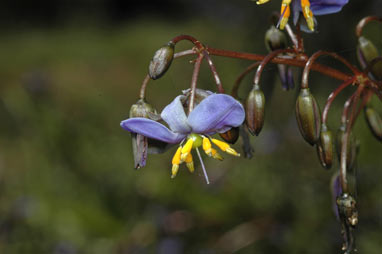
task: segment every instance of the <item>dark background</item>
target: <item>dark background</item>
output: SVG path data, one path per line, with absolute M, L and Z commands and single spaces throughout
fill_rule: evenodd
M 265 54 L 264 33 L 269 27 L 269 15 L 280 8 L 280 1 L 272 1 L 262 6 L 246 0 L 121 1 L 0 1 L 0 253 L 12 254 L 37 253 L 73 254 L 78 253 L 201 253 L 340 253 L 341 242 L 340 227 L 333 214 L 330 181 L 337 171 L 338 163 L 328 172 L 319 165 L 315 149 L 304 142 L 297 128 L 294 111 L 297 89 L 287 92 L 281 90 L 275 66 L 267 67 L 262 78 L 262 86 L 266 94 L 267 102 L 265 126 L 258 137 L 250 137 L 256 152 L 251 160 L 224 155 L 225 161 L 219 162 L 208 158 L 204 159 L 212 184 L 206 185 L 197 162 L 195 174 L 191 175 L 182 166 L 176 179 L 170 179 L 171 160 L 174 148 L 161 155 L 150 155 L 146 169 L 133 170 L 130 135 L 119 127 L 120 121 L 127 118 L 130 106 L 137 101 L 140 84 L 146 74 L 148 64 L 155 50 L 175 36 L 181 34 L 190 34 L 206 44 L 217 48 Z M 356 195 L 359 207 L 360 217 L 356 233 L 359 253 L 381 253 L 382 226 L 381 143 L 373 138 L 361 114 L 353 132 L 361 143 L 357 170 L 349 174 L 357 180 Z M 318 33 L 304 35 L 306 50 L 309 54 L 321 49 L 337 52 L 356 66 L 354 27 L 364 15 L 381 15 L 382 1 L 351 1 L 340 13 L 318 17 Z M 188 57 L 176 60 L 163 78 L 149 84 L 146 99 L 160 111 L 182 90 L 189 86 L 192 70 Z M 213 58 L 227 92 L 238 76 L 251 62 L 217 57 Z M 322 109 L 329 93 L 339 85 L 337 81 L 312 72 L 309 83 Z M 334 132 L 338 129 L 343 103 L 354 89 L 349 87 L 335 102 L 329 114 L 329 126 Z M 364 33 L 381 49 L 381 26 L 371 23 Z M 202 65 L 199 87 L 212 90 L 214 86 L 207 65 Z M 244 98 L 250 89 L 252 74 L 243 81 L 240 97 Z M 324 57 L 319 61 L 344 70 L 342 66 Z M 192 47 L 188 42 L 180 42 L 176 51 Z M 381 112 L 381 103 L 373 99 L 376 109 Z M 241 152 L 240 141 L 233 147 Z M 298 85 L 299 73 L 296 68 L 295 78 Z

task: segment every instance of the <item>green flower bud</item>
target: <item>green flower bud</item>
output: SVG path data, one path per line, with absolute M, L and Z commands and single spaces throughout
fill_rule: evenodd
M 169 42 L 169 43 L 157 50 L 154 55 L 150 63 L 149 68 L 149 75 L 154 81 L 164 75 L 170 66 L 172 62 L 174 55 L 174 49 L 175 45 L 171 42 Z
M 317 151 L 321 165 L 326 169 L 330 169 L 332 165 L 333 157 L 333 139 L 332 132 L 331 132 L 324 123 L 323 125 L 322 123 L 320 136 L 316 145 Z
M 309 88 L 302 88 L 296 102 L 296 117 L 299 129 L 303 137 L 309 144 L 314 145 L 317 141 L 319 137 L 320 133 L 321 120 L 319 107 L 315 99 L 311 93 L 310 94 Z
M 346 164 L 347 170 L 351 170 L 355 164 L 357 153 L 357 143 L 355 138 L 352 132 L 350 132 L 349 139 L 347 147 L 346 156 Z M 341 159 L 341 150 L 342 144 L 346 129 L 346 124 L 342 124 L 337 133 L 336 138 L 336 149 L 339 162 Z
M 148 104 L 144 99 L 141 99 L 136 102 L 138 103 L 133 104 L 130 109 L 129 116 L 130 118 L 135 117 L 151 118 L 149 117 L 150 113 L 152 114 L 156 114 L 156 110 L 154 109 L 152 105 Z
M 131 133 L 134 161 L 134 165 L 135 169 L 143 168 L 146 164 L 147 155 L 149 150 L 149 139 L 146 137 L 135 133 Z M 135 117 L 139 117 L 150 118 L 150 114 L 156 114 L 156 110 L 149 104 L 142 99 L 141 99 L 137 101 L 137 103 L 132 105 L 129 115 L 130 118 Z
M 258 135 L 260 132 L 263 126 L 264 122 L 264 118 L 265 100 L 264 94 L 260 89 L 259 85 L 255 84 L 253 88 L 250 92 L 247 98 L 245 108 L 246 106 L 246 124 L 250 133 L 253 135 Z
M 272 51 L 279 49 L 283 49 L 287 47 L 287 39 L 284 33 L 272 25 L 267 31 L 265 35 L 265 43 L 267 50 L 271 52 Z
M 382 141 L 382 120 L 380 115 L 374 108 L 370 106 L 366 106 L 365 109 L 365 114 L 366 120 L 370 129 L 375 137 L 380 141 Z
M 239 137 L 239 127 L 234 127 L 232 128 L 226 132 L 222 133 L 219 133 L 220 137 L 230 144 L 235 144 Z
M 374 44 L 368 39 L 362 36 L 360 36 L 358 41 L 357 52 L 357 57 L 360 64 L 363 69 L 365 69 L 372 61 L 374 59 L 380 56 L 378 50 Z M 381 80 L 382 78 L 382 62 L 378 61 L 372 66 L 371 71 L 372 75 L 379 80 Z

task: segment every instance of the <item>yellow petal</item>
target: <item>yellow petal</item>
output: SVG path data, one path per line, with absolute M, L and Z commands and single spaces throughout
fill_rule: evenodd
M 224 159 L 216 150 L 217 149 L 213 149 L 212 147 L 211 152 L 211 154 L 213 158 L 221 161 Z
M 192 138 L 189 138 L 186 143 L 181 150 L 181 161 L 185 161 L 192 148 L 194 141 Z
M 205 137 L 203 137 L 203 143 L 202 145 L 203 149 L 208 156 L 211 156 L 211 146 L 212 146 L 210 141 L 209 138 Z
M 175 165 L 179 165 L 181 162 L 181 152 L 182 148 L 180 145 L 177 150 L 172 159 L 172 164 Z
M 232 155 L 237 156 L 238 156 L 239 158 L 240 154 L 236 152 L 233 148 L 230 147 L 230 145 L 222 141 L 216 139 L 212 139 L 212 142 L 216 145 L 223 151 Z

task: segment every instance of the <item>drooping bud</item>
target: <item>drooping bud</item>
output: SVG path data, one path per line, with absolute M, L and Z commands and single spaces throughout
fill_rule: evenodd
M 365 109 L 365 114 L 366 120 L 370 129 L 373 134 L 378 140 L 382 142 L 382 120 L 380 115 L 374 108 L 370 106 L 366 106 Z
M 133 133 L 131 133 L 134 159 L 134 168 L 137 169 L 144 167 L 146 164 L 147 155 L 148 151 L 148 138 L 139 134 Z M 135 117 L 140 117 L 149 118 L 149 114 L 151 113 L 155 114 L 156 112 L 154 108 L 149 104 L 142 99 L 141 99 L 137 101 L 137 103 L 132 105 L 131 109 L 129 114 L 130 118 Z
M 360 36 L 358 40 L 357 53 L 357 57 L 360 64 L 363 69 L 365 69 L 372 61 L 374 59 L 380 56 L 378 50 L 374 44 L 368 39 L 363 36 Z M 378 61 L 372 66 L 371 71 L 372 75 L 379 80 L 382 79 L 382 62 Z
M 246 109 L 246 124 L 250 133 L 253 135 L 258 135 L 263 127 L 264 121 L 265 98 L 263 93 L 258 84 L 255 84 L 253 88 L 250 92 L 247 98 L 245 107 Z
M 302 88 L 297 99 L 296 104 L 296 117 L 299 129 L 303 137 L 309 144 L 314 145 L 317 141 L 319 137 L 320 132 L 321 122 L 320 111 L 317 103 L 315 99 L 309 90 L 309 88 Z
M 239 137 L 239 127 L 234 127 L 229 130 L 223 133 L 219 133 L 220 137 L 226 141 L 227 142 L 231 144 L 235 144 Z
M 265 43 L 266 47 L 269 52 L 279 49 L 283 49 L 287 47 L 287 39 L 284 33 L 272 25 L 267 31 L 265 35 Z
M 356 202 L 354 198 L 350 195 L 348 193 L 344 193 L 338 197 L 337 198 L 337 204 L 340 217 L 345 219 L 348 225 L 355 227 L 358 223 L 358 212 L 356 206 Z
M 327 128 L 326 124 L 322 124 L 321 129 L 320 135 L 318 141 L 316 145 L 318 155 L 321 165 L 326 169 L 330 169 L 332 165 L 333 157 L 333 139 L 332 132 Z
M 355 163 L 357 154 L 357 143 L 355 138 L 352 132 L 351 131 L 348 137 L 348 141 L 346 155 L 346 165 L 347 170 L 348 170 L 352 169 Z M 336 149 L 339 162 L 341 159 L 341 154 L 342 144 L 344 141 L 346 129 L 346 124 L 342 124 L 338 130 L 337 132 L 336 139 Z
M 156 51 L 150 63 L 149 68 L 149 75 L 154 81 L 164 75 L 170 66 L 172 62 L 174 55 L 174 50 L 175 44 L 171 42 L 168 43 Z

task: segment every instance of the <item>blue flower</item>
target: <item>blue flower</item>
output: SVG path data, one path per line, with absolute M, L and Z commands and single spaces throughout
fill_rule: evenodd
M 314 15 L 324 15 L 339 12 L 345 4 L 347 4 L 349 0 L 282 0 L 281 11 L 280 10 L 281 15 L 279 23 L 280 29 L 284 29 L 284 28 L 288 21 L 290 14 L 290 5 L 292 2 L 292 6 L 294 18 L 294 23 L 296 23 L 298 19 L 301 12 L 302 12 L 304 16 L 307 23 L 308 28 L 312 31 L 314 31 L 315 25 Z M 256 4 L 262 4 L 267 2 L 270 0 L 258 0 Z
M 198 147 L 202 147 L 206 154 L 217 159 L 223 159 L 212 146 L 211 142 L 217 146 L 222 150 L 236 156 L 240 155 L 226 143 L 222 141 L 209 137 L 216 133 L 223 133 L 242 124 L 245 118 L 245 114 L 243 106 L 231 96 L 223 94 L 211 94 L 200 102 L 191 112 L 187 117 L 183 106 L 187 97 L 184 95 L 177 96 L 171 103 L 164 108 L 161 114 L 161 118 L 166 122 L 169 128 L 158 122 L 150 119 L 137 117 L 128 119 L 121 122 L 121 127 L 130 132 L 139 134 L 146 137 L 172 144 L 181 143 L 175 154 L 172 161 L 172 177 L 175 177 L 182 162 L 184 162 L 192 173 L 194 169 L 191 152 L 192 148 L 195 148 L 200 159 Z M 201 164 L 208 182 L 203 163 L 201 160 Z

